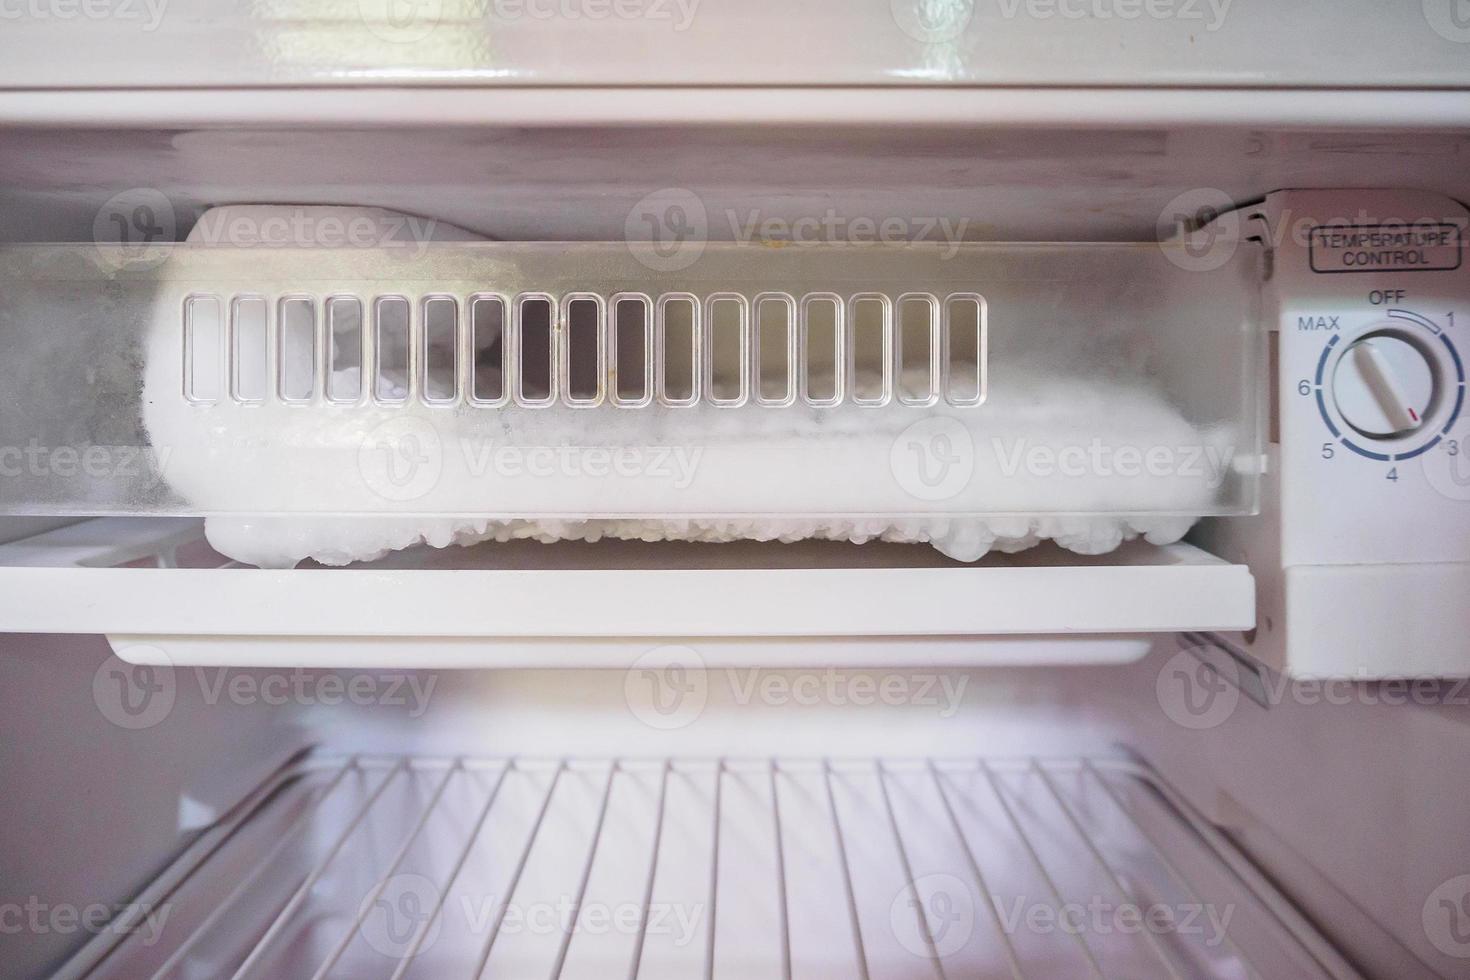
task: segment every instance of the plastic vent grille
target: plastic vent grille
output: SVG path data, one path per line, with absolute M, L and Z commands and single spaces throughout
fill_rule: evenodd
M 333 295 L 190 294 L 183 308 L 184 396 L 191 404 L 260 404 L 403 405 L 545 408 L 587 408 L 791 406 L 978 406 L 985 400 L 986 300 L 977 293 L 807 293 L 671 292 L 662 294 L 528 291 L 518 293 Z

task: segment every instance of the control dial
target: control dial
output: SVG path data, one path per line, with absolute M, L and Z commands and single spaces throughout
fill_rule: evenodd
M 1331 394 L 1339 413 L 1347 424 L 1363 435 L 1375 439 L 1395 439 L 1412 434 L 1422 426 L 1435 397 L 1435 374 L 1428 355 L 1417 345 L 1395 332 L 1382 332 L 1365 337 L 1351 344 L 1339 359 L 1331 384 Z

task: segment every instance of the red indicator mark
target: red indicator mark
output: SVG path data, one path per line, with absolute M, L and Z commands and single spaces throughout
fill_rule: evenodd
M 1421 420 L 1418 415 L 1412 407 L 1408 407 L 1408 412 L 1414 422 L 1417 423 Z

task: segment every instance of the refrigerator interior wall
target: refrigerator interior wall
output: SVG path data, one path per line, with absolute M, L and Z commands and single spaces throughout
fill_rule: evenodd
M 566 240 L 609 241 L 647 237 L 658 229 L 630 218 L 640 201 L 655 192 L 687 191 L 691 226 L 715 241 L 768 238 L 875 240 L 861 222 L 900 221 L 896 238 L 938 241 L 1147 241 L 1203 209 L 1251 201 L 1282 187 L 1416 187 L 1470 200 L 1470 179 L 1456 161 L 1466 152 L 1467 129 L 1412 127 L 1391 114 L 1346 126 L 1299 120 L 1243 127 L 1201 113 L 1179 119 L 1145 119 L 1104 129 L 1067 119 L 988 120 L 988 112 L 955 105 L 936 119 L 823 125 L 758 118 L 720 126 L 690 122 L 560 123 L 555 115 L 496 123 L 496 103 L 476 109 L 477 123 L 436 117 L 436 103 L 421 106 L 414 125 L 388 119 L 333 125 L 332 106 L 265 112 L 233 126 L 170 117 L 170 100 L 150 102 L 152 120 L 127 129 L 103 120 L 48 129 L 0 111 L 5 138 L 0 144 L 0 240 L 18 242 L 112 241 L 138 205 L 149 207 L 148 240 L 182 240 L 207 207 L 232 203 L 371 205 L 414 214 L 505 241 Z M 1233 118 L 1243 107 L 1222 105 L 1220 115 Z

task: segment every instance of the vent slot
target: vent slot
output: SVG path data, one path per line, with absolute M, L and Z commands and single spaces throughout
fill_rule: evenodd
M 899 400 L 905 405 L 926 406 L 934 404 L 937 399 L 939 351 L 938 341 L 939 311 L 937 300 L 929 294 L 906 294 L 898 299 L 898 371 L 897 386 Z
M 278 380 L 280 396 L 284 402 L 308 403 L 315 396 L 315 382 L 317 371 L 317 348 L 314 300 L 308 297 L 292 296 L 280 300 L 278 319 L 280 332 L 279 375 Z
M 185 305 L 185 397 L 190 401 L 206 404 L 218 401 L 221 391 L 223 342 L 220 299 L 212 296 L 194 296 L 187 299 Z
M 457 400 L 458 386 L 456 352 L 458 347 L 457 302 L 453 297 L 433 296 L 423 301 L 423 346 L 421 364 L 421 391 L 424 402 L 431 404 L 448 404 Z
M 744 404 L 748 397 L 748 350 L 747 331 L 748 307 L 745 298 L 737 294 L 718 294 L 708 298 L 708 381 L 709 401 L 717 406 L 732 407 Z
M 603 344 L 604 326 L 604 311 L 602 298 L 594 294 L 577 294 L 564 300 L 564 314 L 566 330 L 561 361 L 561 368 L 566 387 L 565 402 L 574 407 L 595 407 L 603 401 L 606 369 Z
M 795 304 L 790 296 L 783 294 L 762 294 L 756 298 L 754 305 L 756 321 L 755 336 L 756 352 L 755 356 L 757 401 L 766 406 L 788 406 L 794 402 L 796 395 L 795 376 L 792 367 L 796 357 Z
M 472 345 L 470 395 L 472 402 L 488 406 L 504 405 L 508 397 L 506 379 L 509 363 L 509 349 L 506 326 L 506 299 L 497 295 L 475 295 L 470 302 L 471 340 Z
M 268 394 L 269 372 L 268 303 L 265 298 L 257 296 L 240 296 L 232 301 L 232 321 L 233 337 L 231 382 L 232 396 L 241 403 L 256 404 L 264 402 Z
M 411 305 L 406 298 L 399 296 L 386 296 L 377 298 L 375 305 L 376 332 L 375 340 L 374 396 L 377 401 L 388 404 L 405 402 L 409 398 L 410 375 L 410 317 Z
M 543 406 L 551 404 L 555 400 L 554 327 L 555 305 L 551 297 L 544 294 L 518 296 L 516 308 L 516 344 L 519 355 L 514 388 L 517 403 L 527 406 Z
M 945 336 L 944 350 L 945 396 L 949 403 L 956 406 L 974 406 L 983 402 L 985 395 L 985 360 L 986 340 L 985 303 L 982 297 L 974 294 L 955 294 L 945 300 Z
M 641 407 L 649 404 L 652 399 L 653 351 L 652 336 L 652 301 L 642 294 L 617 294 L 612 301 L 614 319 L 612 345 L 615 382 L 613 402 L 622 407 Z
M 355 403 L 361 398 L 363 387 L 364 339 L 362 302 L 356 296 L 332 296 L 326 302 L 329 370 L 327 380 L 327 396 L 330 401 L 338 403 Z
M 689 406 L 698 402 L 699 326 L 699 307 L 697 298 L 687 294 L 668 294 L 660 298 L 658 305 L 658 396 L 661 403 L 672 406 Z
M 810 294 L 803 299 L 801 309 L 801 347 L 800 352 L 802 397 L 809 404 L 815 406 L 835 406 L 842 401 L 842 302 L 839 296 L 831 294 Z
M 851 346 L 852 354 L 849 369 L 852 400 L 856 404 L 873 406 L 884 405 L 890 400 L 892 387 L 891 311 L 888 299 L 880 294 L 860 294 L 852 299 L 849 305 Z

